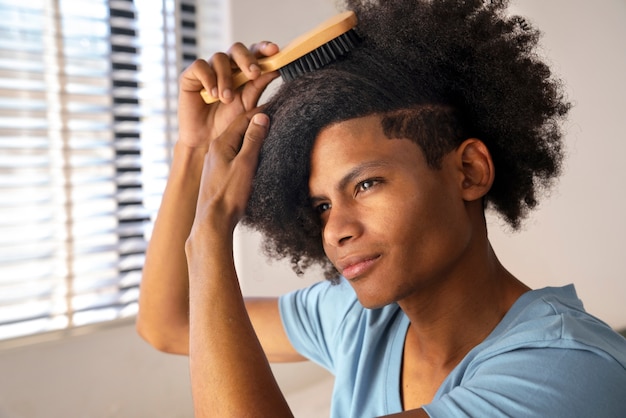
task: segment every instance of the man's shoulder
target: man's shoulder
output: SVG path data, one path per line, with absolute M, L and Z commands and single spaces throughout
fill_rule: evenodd
M 589 351 L 612 358 L 626 368 L 626 340 L 604 322 L 586 311 L 572 284 L 564 287 L 550 287 L 531 291 L 521 296 L 490 336 L 479 346 L 482 356 L 491 356 L 513 350 L 539 348 L 556 348 Z

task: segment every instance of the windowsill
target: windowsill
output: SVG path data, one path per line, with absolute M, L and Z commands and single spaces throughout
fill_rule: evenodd
M 90 334 L 96 332 L 108 329 L 130 326 L 134 326 L 135 320 L 135 316 L 123 318 L 86 325 L 64 329 L 40 333 L 12 338 L 0 341 L 0 352 L 21 348 L 34 345 L 49 343 Z

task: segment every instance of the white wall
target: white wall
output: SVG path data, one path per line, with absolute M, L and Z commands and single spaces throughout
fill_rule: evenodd
M 626 151 L 626 138 L 621 128 L 626 112 L 626 56 L 623 41 L 626 37 L 626 3 L 622 0 L 602 0 L 594 3 L 584 0 L 517 0 L 517 10 L 530 16 L 545 33 L 543 44 L 557 71 L 567 82 L 571 100 L 575 103 L 568 126 L 568 159 L 565 175 L 554 193 L 531 218 L 522 232 L 511 234 L 501 232 L 498 219 L 492 222 L 491 234 L 494 245 L 507 266 L 524 281 L 534 287 L 574 282 L 589 310 L 616 327 L 626 327 L 626 258 L 622 253 L 626 248 L 626 198 L 625 194 L 626 166 L 622 161 Z M 109 417 L 192 417 L 186 358 L 156 353 L 137 337 L 131 324 L 61 340 L 0 351 L 0 418 Z M 249 43 L 263 39 L 273 40 L 281 44 L 334 12 L 333 0 L 253 0 L 234 0 L 232 10 L 234 38 Z M 257 254 L 256 237 L 238 233 L 239 263 L 245 293 L 258 295 L 277 294 L 313 281 L 295 278 L 285 264 L 270 266 Z M 301 385 L 325 375 L 312 365 L 277 366 L 275 370 L 285 390 L 295 390 Z M 309 399 L 295 392 L 289 399 Z M 302 417 L 311 408 L 303 408 L 295 415 Z

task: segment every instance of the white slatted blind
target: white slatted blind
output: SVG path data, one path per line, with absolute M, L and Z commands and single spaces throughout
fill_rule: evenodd
M 146 244 L 167 175 L 171 147 L 175 139 L 177 78 L 181 70 L 196 57 L 199 32 L 196 23 L 197 15 L 212 16 L 217 28 L 225 22 L 223 0 L 20 0 L 0 0 L 0 203 L 0 340 L 134 316 Z

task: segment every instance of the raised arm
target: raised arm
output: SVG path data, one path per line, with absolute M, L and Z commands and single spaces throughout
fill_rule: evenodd
M 173 159 L 167 184 L 148 248 L 143 273 L 138 314 L 136 323 L 139 334 L 154 347 L 162 351 L 179 354 L 189 354 L 189 288 L 187 260 L 184 249 L 195 216 L 201 176 L 206 154 L 212 140 L 220 136 L 235 118 L 254 109 L 261 94 L 276 74 L 262 75 L 253 67 L 257 57 L 277 53 L 277 47 L 270 43 L 261 43 L 249 50 L 240 44 L 235 44 L 228 54 L 217 54 L 208 61 L 198 60 L 184 72 L 180 79 L 179 106 L 179 139 L 175 145 Z M 299 358 L 290 348 L 280 324 L 276 299 L 255 299 L 247 302 L 251 316 L 272 360 L 295 360 Z M 252 81 L 236 92 L 230 89 L 231 63 L 245 69 Z M 220 101 L 209 106 L 202 101 L 199 92 L 202 88 L 219 93 Z M 288 347 L 286 356 L 282 347 Z
M 257 114 L 250 117 L 246 115 L 237 119 L 225 133 L 213 141 L 205 159 L 196 215 L 186 247 L 189 270 L 190 298 L 190 365 L 195 415 L 199 417 L 230 416 L 290 416 L 289 408 L 275 380 L 246 310 L 235 269 L 233 254 L 233 232 L 246 207 L 260 147 L 268 129 L 269 119 L 266 115 Z

